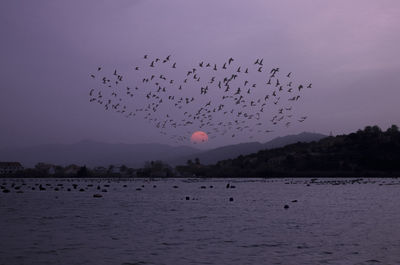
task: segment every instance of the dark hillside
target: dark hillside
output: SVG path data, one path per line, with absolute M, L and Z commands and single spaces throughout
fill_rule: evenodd
M 397 126 L 394 125 L 384 132 L 377 126 L 368 126 L 364 129 L 351 134 L 325 138 L 317 142 L 305 143 L 297 143 L 274 149 L 260 151 L 256 153 L 227 160 L 221 161 L 211 166 L 183 167 L 179 168 L 184 171 L 192 171 L 197 175 L 203 175 L 209 177 L 258 177 L 281 176 L 376 176 L 385 176 L 392 175 L 400 171 L 400 133 Z

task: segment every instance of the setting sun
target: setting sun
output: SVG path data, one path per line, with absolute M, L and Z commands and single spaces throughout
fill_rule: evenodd
M 203 143 L 208 141 L 208 137 L 207 133 L 206 133 L 202 131 L 197 131 L 193 133 L 191 137 L 191 142 L 194 143 Z

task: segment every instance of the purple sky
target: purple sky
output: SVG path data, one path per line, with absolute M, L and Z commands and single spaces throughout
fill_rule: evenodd
M 0 123 L 0 146 L 29 145 L 48 143 L 71 143 L 86 139 L 108 142 L 141 143 L 155 142 L 172 144 L 168 137 L 162 137 L 152 125 L 140 119 L 127 119 L 117 113 L 104 111 L 100 106 L 89 103 L 88 90 L 92 85 L 89 75 L 100 65 L 106 68 L 126 70 L 133 66 L 146 54 L 162 57 L 172 54 L 175 61 L 184 66 L 196 66 L 199 61 L 222 62 L 233 56 L 236 61 L 251 64 L 255 58 L 263 57 L 265 65 L 293 72 L 297 82 L 313 82 L 313 88 L 306 91 L 295 112 L 309 116 L 305 122 L 295 124 L 289 128 L 281 127 L 270 134 L 257 134 L 253 140 L 264 142 L 276 136 L 307 131 L 338 134 L 351 132 L 367 125 L 378 125 L 385 129 L 392 124 L 400 124 L 400 51 L 400 2 L 396 0 L 321 1 L 317 0 L 292 1 L 180 0 L 157 1 L 147 0 L 89 0 L 85 1 L 25 0 L 1 0 L 0 5 Z M 211 147 L 249 141 L 246 137 L 219 137 L 205 145 Z

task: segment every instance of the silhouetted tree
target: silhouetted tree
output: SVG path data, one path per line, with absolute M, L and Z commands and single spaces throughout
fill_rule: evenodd
M 121 165 L 120 170 L 122 172 L 123 172 L 127 171 L 128 167 L 125 165 Z
M 87 177 L 89 175 L 88 172 L 87 168 L 88 167 L 84 166 L 80 168 L 77 173 L 77 177 Z
M 392 135 L 393 134 L 399 133 L 399 129 L 397 125 L 393 125 L 389 128 L 388 128 L 386 132 Z

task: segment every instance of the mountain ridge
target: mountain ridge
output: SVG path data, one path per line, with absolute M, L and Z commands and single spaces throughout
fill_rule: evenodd
M 71 144 L 47 144 L 35 146 L 14 148 L 6 148 L 0 149 L 0 161 L 19 161 L 26 167 L 31 167 L 40 162 L 66 166 L 70 164 L 85 165 L 89 167 L 115 165 L 119 165 L 123 164 L 130 167 L 142 167 L 146 161 L 160 160 L 172 165 L 185 164 L 187 160 L 193 160 L 198 157 L 203 164 L 211 164 L 226 159 L 257 152 L 264 149 L 280 147 L 289 144 L 297 142 L 306 142 L 318 140 L 327 136 L 320 134 L 304 132 L 299 134 L 294 134 L 275 138 L 265 143 L 255 142 L 242 143 L 224 146 L 207 150 L 201 150 L 188 146 L 172 146 L 164 144 L 153 143 L 135 144 L 97 142 L 92 140 L 84 140 Z
M 246 155 L 260 151 L 265 149 L 269 149 L 281 147 L 298 142 L 307 142 L 317 141 L 328 136 L 318 133 L 303 132 L 298 134 L 292 134 L 284 136 L 277 137 L 265 143 L 255 142 L 241 143 L 233 145 L 229 145 L 216 148 L 204 151 L 200 153 L 177 159 L 179 161 L 173 161 L 173 164 L 182 164 L 189 160 L 199 159 L 201 163 L 207 165 L 215 163 L 221 160 L 230 159 L 235 158 L 241 155 Z
M 190 164 L 179 167 L 179 172 L 184 176 L 197 176 L 223 178 L 228 177 L 320 177 L 398 177 L 400 172 L 400 129 L 394 124 L 384 132 L 376 126 L 367 126 L 362 130 L 348 134 L 326 137 L 317 141 L 313 141 L 308 143 L 300 142 L 289 144 L 279 148 L 267 149 L 244 156 L 219 161 L 212 165 Z

